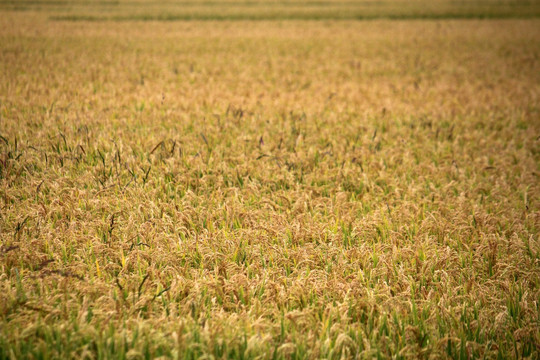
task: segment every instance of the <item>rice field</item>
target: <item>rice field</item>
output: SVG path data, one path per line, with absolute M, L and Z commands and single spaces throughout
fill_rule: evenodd
M 0 359 L 339 359 L 540 358 L 540 4 L 536 1 L 335 1 L 108 1 L 0 0 Z

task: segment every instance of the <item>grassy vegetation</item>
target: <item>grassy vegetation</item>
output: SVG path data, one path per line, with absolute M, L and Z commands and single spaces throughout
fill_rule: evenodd
M 538 358 L 540 350 L 540 121 L 540 21 L 535 19 L 414 21 L 310 21 L 70 22 L 50 20 L 65 6 L 80 6 L 64 12 L 65 16 L 85 16 L 83 2 L 55 2 L 54 12 L 37 0 L 28 11 L 11 11 L 4 0 L 0 14 L 0 330 L 0 359 L 31 358 L 245 358 Z M 100 16 L 102 10 L 86 9 L 87 16 Z
M 311 1 L 307 0 L 291 1 L 252 1 L 248 0 L 232 1 L 223 0 L 213 1 L 138 1 L 134 0 L 122 1 L 78 1 L 56 0 L 0 0 L 0 9 L 23 11 L 39 11 L 47 13 L 55 20 L 83 21 L 87 20 L 102 21 L 156 20 L 161 21 L 212 20 L 360 20 L 384 18 L 391 19 L 438 19 L 481 18 L 536 18 L 540 16 L 540 1 L 508 0 L 475 0 L 471 1 L 439 0 L 430 1 L 420 0 L 400 0 L 378 1 L 367 0 L 353 1 Z

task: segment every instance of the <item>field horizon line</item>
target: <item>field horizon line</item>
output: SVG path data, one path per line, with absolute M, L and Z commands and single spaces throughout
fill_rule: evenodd
M 285 15 L 247 15 L 241 14 L 221 15 L 183 15 L 139 15 L 117 16 L 72 15 L 57 15 L 49 16 L 48 19 L 54 21 L 76 22 L 80 21 L 103 22 L 153 21 L 164 22 L 187 21 L 361 21 L 384 20 L 398 21 L 403 20 L 501 20 L 514 19 L 531 20 L 540 18 L 540 14 L 446 14 L 406 15 L 401 14 L 395 15 L 356 15 L 334 16 Z

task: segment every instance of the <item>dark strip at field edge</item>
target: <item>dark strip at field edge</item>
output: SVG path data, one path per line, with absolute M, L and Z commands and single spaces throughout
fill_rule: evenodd
M 162 15 L 145 15 L 111 16 L 73 15 L 60 15 L 50 16 L 49 19 L 55 21 L 70 21 L 74 22 L 81 21 L 106 22 L 145 21 L 161 21 L 165 22 L 182 21 L 269 21 L 292 20 L 306 20 L 319 21 L 324 20 L 343 21 L 358 20 L 356 21 L 369 20 L 448 20 L 471 19 L 533 19 L 540 18 L 540 13 L 518 14 L 507 14 L 503 13 L 483 14 L 442 13 L 440 14 L 395 14 L 373 15 L 352 14 L 336 15 L 313 15 L 309 14 L 271 15 L 234 14 L 218 15 L 202 15 L 182 14 L 176 15 L 172 14 Z

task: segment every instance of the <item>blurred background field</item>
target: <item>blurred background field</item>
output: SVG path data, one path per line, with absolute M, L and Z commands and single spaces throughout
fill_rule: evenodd
M 532 0 L 442 0 L 427 1 L 419 0 L 361 0 L 355 1 L 331 0 L 254 1 L 247 0 L 179 1 L 123 0 L 72 1 L 68 0 L 0 0 L 0 9 L 22 11 L 40 11 L 45 12 L 55 19 L 74 20 L 207 20 L 351 20 L 380 18 L 399 19 L 434 19 L 457 18 L 525 18 L 538 17 L 540 13 L 540 2 Z

